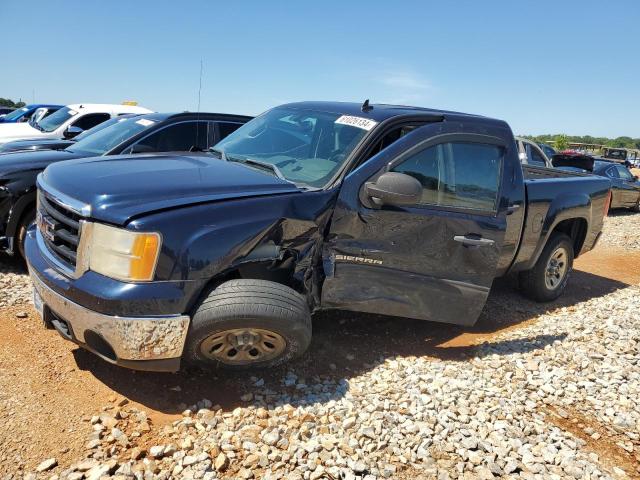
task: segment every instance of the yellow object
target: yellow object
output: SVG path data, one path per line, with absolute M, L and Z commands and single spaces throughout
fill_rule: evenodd
M 132 257 L 130 269 L 130 279 L 139 281 L 152 280 L 155 269 L 160 240 L 158 234 L 138 234 L 133 244 L 132 251 Z
M 122 105 L 135 106 L 139 105 L 137 101 L 124 101 L 123 100 Z

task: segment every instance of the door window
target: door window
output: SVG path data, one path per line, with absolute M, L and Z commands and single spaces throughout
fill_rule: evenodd
M 160 152 L 203 150 L 207 149 L 207 122 L 184 122 L 172 125 L 158 131 L 141 140 L 136 144 L 138 147 L 137 151 Z
M 633 180 L 633 176 L 625 167 L 621 166 L 616 166 L 620 179 L 621 178 L 624 180 L 629 181 Z
M 610 167 L 606 172 L 607 176 L 611 178 L 620 178 L 620 177 L 616 168 L 614 167 Z
M 492 212 L 496 210 L 502 161 L 504 149 L 499 146 L 488 144 L 460 142 L 437 144 L 413 155 L 395 167 L 391 171 L 404 173 L 417 179 L 423 187 L 421 204 L 477 210 Z
M 85 115 L 79 118 L 73 122 L 73 126 L 79 127 L 83 130 L 87 130 L 94 127 L 103 122 L 110 119 L 110 114 L 106 113 L 94 113 Z

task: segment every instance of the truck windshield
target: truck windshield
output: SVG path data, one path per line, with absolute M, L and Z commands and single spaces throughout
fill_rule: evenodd
M 218 143 L 212 150 L 229 160 L 248 160 L 247 165 L 252 166 L 251 161 L 271 164 L 278 168 L 273 171 L 294 183 L 316 188 L 324 186 L 342 166 L 351 153 L 370 128 L 363 128 L 343 123 L 345 116 L 334 113 L 309 110 L 302 110 L 284 107 L 272 109 L 246 124 Z M 363 119 L 366 125 L 373 125 L 376 123 Z
M 17 109 L 3 117 L 5 121 L 12 120 L 10 121 L 15 120 L 19 118 L 25 114 L 28 110 L 28 108 L 27 107 L 23 107 L 18 109 Z
M 47 132 L 51 132 L 59 128 L 63 124 L 70 118 L 78 114 L 78 112 L 68 107 L 63 107 L 50 115 L 44 118 L 37 124 L 42 131 Z
M 79 140 L 65 150 L 75 153 L 84 153 L 94 155 L 103 155 L 118 145 L 155 124 L 154 120 L 144 118 L 132 117 L 127 118 L 118 118 L 107 121 L 114 123 L 104 128 L 99 128 L 94 132 Z

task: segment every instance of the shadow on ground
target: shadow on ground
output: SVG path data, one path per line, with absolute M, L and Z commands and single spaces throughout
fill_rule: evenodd
M 305 398 L 287 390 L 281 381 L 287 372 L 292 372 L 309 386 L 327 382 L 344 385 L 350 378 L 372 369 L 389 358 L 419 356 L 454 361 L 465 361 L 479 353 L 477 343 L 487 342 L 491 347 L 491 351 L 504 355 L 541 349 L 557 340 L 562 340 L 565 335 L 542 335 L 514 340 L 499 340 L 494 337 L 507 329 L 519 327 L 546 312 L 576 304 L 627 287 L 625 283 L 581 271 L 574 271 L 565 294 L 553 303 L 540 304 L 524 299 L 515 288 L 517 281 L 512 278 L 499 279 L 495 282 L 488 302 L 475 326 L 466 328 L 424 321 L 340 311 L 323 312 L 316 315 L 313 322 L 314 336 L 310 349 L 303 357 L 285 366 L 269 371 L 231 372 L 222 370 L 210 371 L 187 369 L 175 374 L 164 374 L 130 371 L 107 364 L 90 353 L 77 349 L 74 353 L 79 368 L 92 371 L 95 377 L 117 392 L 152 409 L 169 414 L 179 413 L 187 406 L 206 398 L 228 410 L 248 403 L 240 401 L 240 396 L 247 391 L 259 392 L 268 389 L 282 402 L 294 404 L 305 403 Z M 259 388 L 253 387 L 257 376 L 265 381 L 265 387 Z M 344 395 L 344 389 L 337 389 L 333 399 Z

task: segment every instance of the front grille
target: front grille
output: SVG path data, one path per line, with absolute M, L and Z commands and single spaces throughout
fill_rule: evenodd
M 68 265 L 71 269 L 75 269 L 77 261 L 77 251 L 80 238 L 80 222 L 82 217 L 68 208 L 49 197 L 40 190 L 38 193 L 38 228 L 43 239 L 47 247 L 59 260 Z

